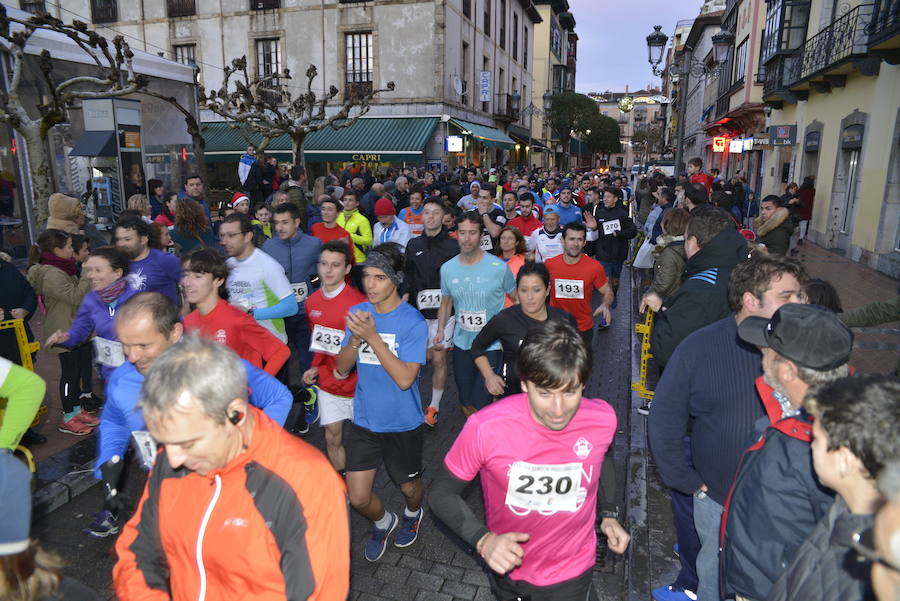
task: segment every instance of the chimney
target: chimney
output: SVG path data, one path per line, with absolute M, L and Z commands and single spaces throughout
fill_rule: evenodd
M 629 91 L 629 87 L 627 84 L 625 87 L 625 93 L 627 94 Z

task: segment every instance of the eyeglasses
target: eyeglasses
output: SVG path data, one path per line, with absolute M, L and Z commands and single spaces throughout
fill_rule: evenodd
M 874 547 L 874 540 L 873 529 L 870 527 L 853 533 L 851 539 L 851 546 L 861 559 L 880 564 L 885 567 L 894 571 L 900 572 L 900 566 L 899 566 L 879 553 Z

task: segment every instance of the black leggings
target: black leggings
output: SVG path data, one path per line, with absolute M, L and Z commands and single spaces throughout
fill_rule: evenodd
M 60 353 L 59 358 L 61 369 L 59 384 L 59 395 L 63 410 L 66 414 L 72 412 L 76 406 L 80 406 L 80 396 L 82 392 L 87 392 L 91 389 L 82 390 L 82 381 L 86 378 L 90 383 L 91 358 L 91 346 L 84 345 L 71 351 Z

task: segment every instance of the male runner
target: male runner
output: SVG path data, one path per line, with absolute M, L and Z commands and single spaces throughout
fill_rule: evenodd
M 333 240 L 323 244 L 318 263 L 318 271 L 321 287 L 310 296 L 305 305 L 306 312 L 312 331 L 309 348 L 313 353 L 311 366 L 303 375 L 303 381 L 307 386 L 318 385 L 318 398 L 321 424 L 325 429 L 326 451 L 335 470 L 343 471 L 346 464 L 346 453 L 342 443 L 343 421 L 353 419 L 353 398 L 357 380 L 357 373 L 353 372 L 345 379 L 337 379 L 334 374 L 335 358 L 340 351 L 347 316 L 350 308 L 365 301 L 365 296 L 345 282 L 352 266 L 353 253 L 351 247 L 339 240 Z
M 127 360 L 113 371 L 107 383 L 106 400 L 100 419 L 95 477 L 102 479 L 106 496 L 104 508 L 85 532 L 99 538 L 118 533 L 121 501 L 117 493 L 124 465 L 122 459 L 133 433 L 146 431 L 143 414 L 137 407 L 145 377 L 160 354 L 180 341 L 183 331 L 177 308 L 160 293 L 139 293 L 119 307 L 116 316 L 116 334 L 121 343 Z M 286 387 L 272 377 L 245 360 L 241 360 L 251 390 L 249 402 L 264 411 L 279 425 L 284 423 L 292 403 L 292 397 Z
M 457 229 L 460 254 L 442 265 L 440 269 L 441 295 L 437 329 L 433 337 L 434 345 L 441 345 L 444 340 L 444 330 L 454 309 L 456 310 L 456 326 L 453 337 L 454 352 L 452 356 L 454 375 L 463 412 L 468 416 L 487 405 L 490 400 L 483 378 L 475 363 L 470 351 L 474 338 L 492 317 L 503 309 L 506 294 L 510 294 L 515 301 L 515 279 L 504 262 L 500 258 L 486 253 L 479 247 L 484 231 L 484 222 L 477 212 L 471 211 L 460 216 Z M 495 342 L 485 355 L 495 371 L 499 368 L 500 360 L 499 342 Z
M 177 257 L 148 246 L 152 234 L 150 225 L 137 216 L 127 216 L 117 221 L 114 233 L 115 246 L 128 254 L 131 261 L 127 278 L 134 290 L 162 293 L 174 303 L 179 304 L 181 300 L 177 289 L 181 274 L 181 268 Z
M 436 515 L 475 549 L 491 570 L 491 587 L 498 599 L 528 599 L 532 601 L 582 601 L 598 599 L 592 588 L 592 573 L 596 558 L 596 523 L 598 508 L 602 517 L 599 529 L 607 536 L 610 550 L 622 554 L 631 538 L 619 524 L 615 496 L 614 465 L 609 450 L 618 426 L 614 409 L 602 400 L 581 398 L 591 369 L 591 352 L 573 326 L 553 319 L 534 325 L 524 339 L 516 362 L 523 393 L 502 399 L 470 418 L 444 460 L 445 468 L 435 481 L 429 501 Z M 487 524 L 477 518 L 461 496 L 466 486 L 480 474 Z M 598 506 L 598 489 L 602 487 L 602 499 Z
M 225 259 L 213 249 L 204 248 L 191 252 L 182 259 L 182 286 L 186 301 L 197 308 L 182 319 L 186 332 L 197 331 L 201 336 L 215 340 L 230 347 L 243 359 L 275 376 L 290 357 L 290 349 L 249 315 L 231 305 L 223 298 L 228 271 Z
M 322 221 L 311 226 L 310 233 L 321 241 L 323 244 L 332 240 L 341 240 L 346 242 L 351 249 L 353 248 L 353 241 L 350 235 L 344 228 L 337 224 L 337 218 L 341 208 L 338 202 L 329 196 L 323 198 L 319 204 Z
M 409 196 L 409 207 L 403 208 L 399 213 L 398 218 L 402 221 L 409 225 L 412 238 L 420 235 L 424 232 L 423 213 L 424 193 L 421 189 L 417 188 L 410 191 Z
M 346 230 L 352 238 L 354 249 L 355 263 L 362 263 L 365 259 L 365 251 L 372 245 L 373 237 L 371 225 L 366 217 L 358 210 L 360 202 L 358 194 L 352 190 L 346 190 L 342 198 L 343 210 L 337 217 L 337 224 Z
M 570 223 L 581 223 L 583 219 L 582 216 L 582 211 L 575 202 L 574 204 L 572 190 L 567 187 L 561 190 L 559 194 L 559 201 L 555 206 L 560 218 L 560 225 L 564 227 Z
M 611 313 L 610 308 L 614 300 L 614 295 L 603 268 L 597 261 L 583 254 L 585 244 L 586 230 L 585 225 L 578 223 L 571 223 L 564 228 L 563 233 L 564 253 L 546 261 L 545 264 L 551 276 L 551 305 L 566 310 L 576 318 L 579 329 L 586 344 L 591 347 L 593 335 L 593 316 L 601 315 L 601 327 L 607 327 L 611 322 Z M 593 311 L 592 302 L 594 288 L 604 297 L 599 307 Z
M 438 312 L 441 302 L 441 291 L 440 270 L 442 265 L 459 253 L 459 243 L 451 237 L 443 223 L 444 207 L 439 197 L 431 197 L 425 204 L 422 211 L 424 234 L 410 240 L 406 250 L 406 274 L 405 285 L 408 302 L 418 308 L 427 321 L 429 330 L 428 339 L 427 360 L 433 367 L 431 400 L 425 414 L 425 423 L 432 427 L 436 425 L 440 404 L 447 380 L 447 353 L 452 344 L 455 316 L 449 316 L 446 323 L 442 341 L 439 345 L 433 341 L 438 327 Z
M 534 203 L 534 198 L 532 193 L 528 191 L 524 191 L 518 195 L 519 216 L 509 220 L 507 224 L 512 227 L 519 229 L 523 236 L 528 240 L 534 231 L 542 227 L 541 221 L 535 216 L 533 211 Z
M 246 311 L 284 343 L 288 341 L 284 318 L 298 314 L 298 304 L 293 290 L 282 266 L 269 255 L 253 245 L 254 235 L 251 222 L 247 215 L 234 213 L 225 217 L 220 227 L 219 235 L 221 243 L 229 257 L 227 264 L 230 270 L 227 282 L 230 303 Z
M 421 480 L 424 419 L 417 382 L 419 371 L 426 358 L 428 328 L 421 313 L 402 301 L 398 292 L 403 270 L 403 255 L 396 243 L 387 243 L 371 249 L 363 267 L 363 281 L 368 301 L 352 307 L 346 319 L 347 327 L 336 362 L 335 374 L 340 378 L 346 378 L 355 365 L 358 375 L 354 398 L 353 421 L 345 423 L 344 436 L 348 490 L 351 505 L 362 515 L 374 523 L 371 538 L 366 542 L 364 555 L 368 561 L 378 561 L 386 550 L 387 538 L 400 524 L 394 543 L 398 547 L 407 547 L 415 542 L 423 513 L 424 488 Z M 401 521 L 395 513 L 386 511 L 382 502 L 373 492 L 375 474 L 382 461 L 388 474 L 404 495 L 406 505 Z

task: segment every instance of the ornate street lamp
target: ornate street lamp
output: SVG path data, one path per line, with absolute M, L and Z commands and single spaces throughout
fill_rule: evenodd
M 731 32 L 724 29 L 711 37 L 714 48 L 714 53 L 715 61 L 718 65 L 722 65 L 727 62 L 729 53 L 735 41 L 735 35 Z
M 651 65 L 654 76 L 662 75 L 658 67 L 662 60 L 663 51 L 668 41 L 668 36 L 661 31 L 662 26 L 656 24 L 652 33 L 646 37 L 648 49 L 648 61 Z
M 545 112 L 551 110 L 553 101 L 553 94 L 549 90 L 542 96 L 543 104 L 543 109 Z
M 511 96 L 510 101 L 510 107 L 513 113 L 518 115 L 521 105 L 521 96 L 518 91 L 514 91 Z

